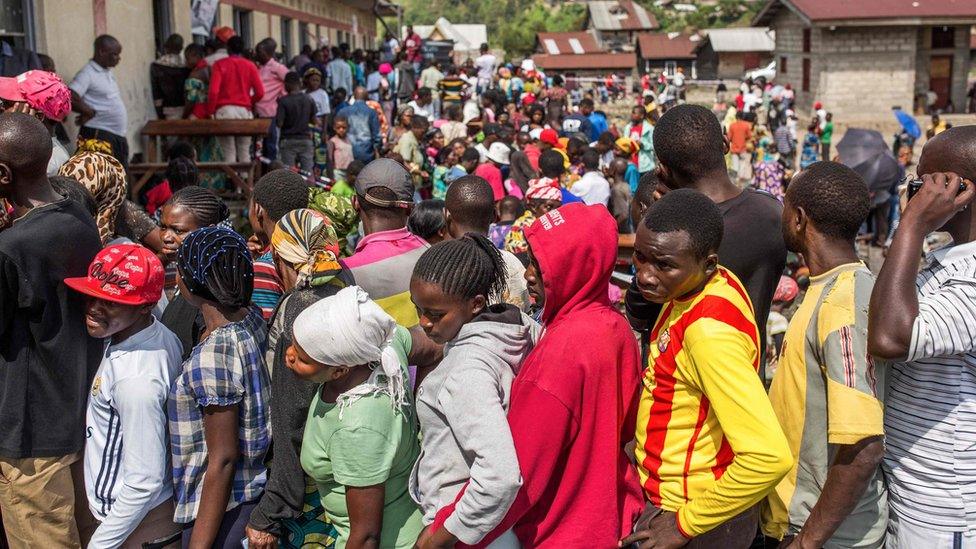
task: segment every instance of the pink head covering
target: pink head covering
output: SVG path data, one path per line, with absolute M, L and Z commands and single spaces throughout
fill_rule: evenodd
M 378 70 L 380 74 L 385 76 L 386 75 L 390 74 L 392 71 L 392 67 L 390 63 L 384 63 L 379 66 Z
M 554 179 L 546 177 L 529 180 L 526 195 L 526 199 L 556 200 L 561 201 L 562 195 L 560 190 L 558 181 Z
M 52 120 L 61 121 L 70 112 L 71 104 L 71 95 L 67 87 L 58 75 L 50 72 L 39 70 L 31 70 L 14 77 L 0 78 L 0 98 L 14 102 L 26 102 L 30 107 L 43 113 L 45 117 Z
M 799 286 L 795 280 L 787 276 L 782 275 L 775 291 L 773 301 L 787 303 L 796 298 L 799 292 Z

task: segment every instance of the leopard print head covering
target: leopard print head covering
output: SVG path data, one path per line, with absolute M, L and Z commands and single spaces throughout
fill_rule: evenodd
M 60 167 L 58 174 L 75 179 L 83 184 L 92 194 L 97 204 L 96 223 L 103 246 L 115 237 L 116 220 L 127 193 L 127 179 L 125 169 L 117 159 L 105 153 L 88 151 L 78 152 Z

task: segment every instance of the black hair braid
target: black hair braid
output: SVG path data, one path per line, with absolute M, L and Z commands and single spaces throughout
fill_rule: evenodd
M 185 208 L 193 214 L 200 226 L 210 226 L 215 225 L 229 218 L 230 213 L 228 208 L 222 199 L 213 192 L 206 188 L 194 186 L 188 186 L 176 191 L 166 203 Z
M 482 294 L 489 302 L 500 294 L 505 285 L 506 266 L 500 252 L 485 236 L 475 233 L 469 233 L 460 239 L 441 242 L 428 249 L 417 262 L 413 275 L 424 281 L 440 285 L 444 293 L 465 299 L 470 299 Z

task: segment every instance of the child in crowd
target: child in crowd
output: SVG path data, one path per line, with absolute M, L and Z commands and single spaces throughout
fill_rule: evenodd
M 525 211 L 525 207 L 522 201 L 513 196 L 507 196 L 496 204 L 497 221 L 489 226 L 489 238 L 497 248 L 504 249 L 506 237 L 511 230 L 513 224 Z
M 212 191 L 199 187 L 187 187 L 175 193 L 161 209 L 160 223 L 161 237 L 163 246 L 162 257 L 166 271 L 166 281 L 164 286 L 170 294 L 170 300 L 159 320 L 178 337 L 182 345 L 181 358 L 185 360 L 199 341 L 200 334 L 205 326 L 200 310 L 189 303 L 183 294 L 177 292 L 177 257 L 178 251 L 185 237 L 192 232 L 204 227 L 211 227 L 225 223 L 230 213 L 224 201 Z
M 442 131 L 436 128 L 430 128 L 425 137 L 425 143 L 424 152 L 429 165 L 435 165 L 437 154 L 445 147 L 446 143 L 445 137 Z
M 337 547 L 358 547 L 369 546 L 402 549 L 412 549 L 423 527 L 420 511 L 408 495 L 409 476 L 420 452 L 407 376 L 407 357 L 412 345 L 410 334 L 373 302 L 362 288 L 353 285 L 309 306 L 295 320 L 293 341 L 287 351 L 286 364 L 298 377 L 320 383 L 309 410 L 301 448 L 301 464 L 306 473 L 316 482 L 326 514 L 338 531 Z
M 439 509 L 456 501 L 458 510 L 440 529 L 430 529 L 426 535 L 433 546 L 458 543 L 477 544 L 501 522 L 521 486 L 518 461 L 506 418 L 512 380 L 538 336 L 538 325 L 513 305 L 491 303 L 492 296 L 500 295 L 505 286 L 506 266 L 500 253 L 486 237 L 470 232 L 460 238 L 435 245 L 424 253 L 416 264 L 411 281 L 411 297 L 418 310 L 421 328 L 436 343 L 446 345 L 443 361 L 423 381 L 418 392 L 417 409 L 424 449 L 411 477 L 411 495 L 424 512 L 424 524 L 432 523 Z M 496 544 L 507 546 L 519 544 L 511 529 Z M 470 480 L 470 486 L 461 494 L 462 484 Z
M 201 309 L 205 322 L 203 335 L 171 386 L 168 411 L 174 482 L 175 522 L 189 524 L 183 532 L 183 546 L 231 548 L 240 546 L 248 519 L 266 483 L 265 455 L 270 443 L 268 378 L 263 355 L 267 334 L 267 325 L 259 310 L 250 306 L 255 274 L 246 241 L 235 232 L 217 227 L 206 227 L 193 232 L 184 239 L 178 251 L 179 289 L 190 304 Z
M 346 178 L 346 171 L 349 165 L 354 159 L 352 145 L 348 138 L 349 123 L 347 117 L 342 114 L 338 114 L 333 121 L 333 130 L 334 134 L 328 141 L 328 168 L 329 170 L 328 177 L 334 181 L 340 181 Z
M 816 118 L 809 125 L 802 145 L 800 163 L 800 168 L 804 169 L 819 160 L 820 146 L 820 139 L 818 135 L 818 123 Z
M 627 159 L 620 157 L 615 157 L 610 166 L 610 172 L 612 181 L 609 208 L 618 223 L 618 228 L 621 233 L 632 233 L 632 228 L 630 222 L 630 206 L 633 195 L 627 177 L 628 170 L 633 166 Z
M 465 175 L 473 173 L 479 165 L 480 159 L 479 151 L 473 147 L 465 149 L 459 158 L 459 162 L 450 169 L 444 178 L 445 182 L 448 186 L 455 180 Z
M 462 111 L 459 105 L 448 105 L 445 110 L 447 121 L 440 128 L 444 135 L 446 142 L 452 142 L 457 139 L 466 140 L 468 135 L 468 128 L 462 121 Z
M 154 184 L 149 183 L 139 192 L 146 209 L 149 215 L 156 216 L 159 209 L 171 196 L 181 188 L 199 183 L 200 175 L 196 165 L 196 151 L 190 143 L 185 141 L 177 141 L 171 145 L 168 151 L 168 163 L 162 180 Z
M 485 179 L 491 185 L 495 202 L 501 200 L 506 194 L 505 188 L 503 182 L 502 167 L 509 166 L 510 150 L 508 146 L 501 142 L 496 141 L 490 145 L 487 156 L 487 161 L 479 165 L 473 174 Z
M 365 166 L 364 162 L 357 160 L 353 160 L 347 165 L 343 178 L 334 180 L 330 192 L 339 196 L 351 199 L 355 194 L 354 186 L 357 176 Z
M 446 194 L 448 186 L 446 179 L 447 175 L 457 164 L 459 158 L 452 147 L 444 147 L 439 151 L 435 157 L 435 165 L 432 175 L 432 194 L 433 198 L 443 200 Z
M 331 111 L 330 99 L 327 91 L 321 87 L 323 75 L 317 68 L 310 66 L 304 70 L 303 78 L 305 89 L 305 94 L 309 96 L 314 102 L 316 106 L 315 116 L 317 120 L 316 126 L 322 129 L 326 127 L 325 120 Z
M 162 296 L 164 273 L 163 265 L 151 250 L 135 244 L 119 244 L 103 249 L 93 260 L 87 276 L 64 279 L 66 286 L 87 296 L 86 324 L 89 335 L 106 341 L 105 351 L 92 385 L 87 412 L 87 439 L 84 458 L 84 476 L 89 507 L 98 523 L 87 547 L 138 546 L 177 534 L 183 528 L 173 523 L 173 484 L 169 465 L 166 409 L 169 387 L 181 366 L 181 346 L 176 336 L 152 316 L 152 309 Z
M 415 186 L 420 187 L 415 183 L 425 180 L 428 175 L 424 170 L 424 155 L 421 145 L 421 141 L 429 126 L 429 122 L 425 117 L 419 116 L 415 116 L 411 119 L 409 131 L 402 134 L 392 152 L 399 154 L 408 170 L 414 178 Z
M 640 173 L 635 162 L 635 158 L 638 152 L 638 144 L 633 140 L 627 137 L 623 137 L 616 140 L 614 152 L 616 157 L 627 160 L 628 164 L 623 174 L 623 178 L 627 183 L 632 194 L 636 189 L 639 182 Z
M 313 144 L 311 127 L 317 123 L 316 113 L 318 108 L 311 97 L 303 93 L 301 79 L 297 73 L 289 72 L 285 77 L 284 81 L 287 94 L 278 99 L 278 107 L 275 122 L 280 132 L 279 150 L 281 162 L 288 168 L 294 167 L 297 159 L 300 168 L 307 178 L 311 176 L 313 167 Z
M 410 213 L 407 224 L 407 229 L 432 245 L 444 240 L 446 233 L 446 225 L 444 212 L 445 202 L 441 199 L 428 199 L 416 204 Z

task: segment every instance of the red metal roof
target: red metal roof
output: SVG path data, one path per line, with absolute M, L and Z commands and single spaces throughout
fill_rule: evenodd
M 972 0 L 770 0 L 754 20 L 754 24 L 765 24 L 780 5 L 791 7 L 812 22 L 847 20 L 868 20 L 961 18 L 976 19 L 976 1 Z
M 592 34 L 584 31 L 578 31 L 576 32 L 559 32 L 537 33 L 538 52 L 551 55 L 599 53 L 603 51 Z
M 633 69 L 636 65 L 636 55 L 632 53 L 597 53 L 593 54 L 578 54 L 558 55 L 538 54 L 531 56 L 536 65 L 544 70 L 558 71 L 565 70 L 592 70 L 605 69 L 609 70 L 626 69 Z
M 679 34 L 671 38 L 668 33 L 642 33 L 637 36 L 637 41 L 639 54 L 642 59 L 688 59 L 695 58 L 695 48 L 701 40 L 692 41 L 691 37 L 696 35 L 686 34 Z

